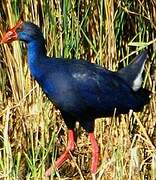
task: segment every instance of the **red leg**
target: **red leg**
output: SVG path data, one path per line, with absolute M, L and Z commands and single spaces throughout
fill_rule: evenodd
M 73 130 L 69 130 L 68 135 L 68 145 L 65 152 L 62 154 L 56 162 L 55 165 L 58 170 L 68 158 L 69 160 L 69 151 L 73 151 L 75 147 L 74 136 L 74 131 Z
M 95 174 L 97 171 L 97 169 L 99 161 L 99 148 L 95 138 L 94 133 L 89 133 L 89 135 L 88 136 L 91 142 L 92 150 L 92 156 L 91 169 L 91 173 Z
M 69 130 L 68 133 L 68 144 L 66 150 L 58 159 L 55 164 L 55 168 L 59 169 L 64 163 L 68 158 L 69 160 L 70 155 L 69 157 L 69 151 L 73 151 L 75 148 L 74 136 L 74 132 L 73 130 Z M 53 166 L 52 166 L 46 171 L 45 175 L 47 176 L 50 176 L 53 168 Z

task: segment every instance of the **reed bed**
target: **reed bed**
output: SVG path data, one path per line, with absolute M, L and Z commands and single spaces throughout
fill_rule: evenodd
M 156 63 L 155 59 L 156 41 L 156 2 L 153 0 L 136 0 L 132 1 L 128 0 L 106 0 L 92 1 L 88 0 L 84 1 L 66 0 L 62 1 L 56 0 L 19 1 L 15 0 L 2 0 L 0 3 L 0 33 L 6 32 L 7 28 L 13 26 L 22 15 L 22 19 L 31 21 L 37 24 L 41 27 L 47 42 L 47 52 L 49 56 L 72 58 L 87 59 L 92 62 L 112 70 L 116 70 L 128 64 L 133 58 L 137 52 L 145 48 L 148 49 L 148 59 L 146 65 L 143 86 L 152 91 L 151 96 L 150 104 L 146 106 L 142 112 L 138 113 L 131 112 L 127 115 L 121 115 L 120 117 L 104 118 L 96 121 L 95 133 L 100 147 L 100 155 L 101 163 L 99 166 L 97 180 L 129 180 L 156 179 L 156 100 L 155 96 L 156 78 Z M 46 97 L 38 85 L 31 77 L 27 64 L 26 48 L 23 43 L 15 42 L 10 45 L 0 45 L 0 149 L 0 179 L 10 180 L 11 179 L 36 179 L 44 179 L 45 170 L 59 155 L 65 149 L 67 142 L 66 133 L 67 129 L 61 117 L 60 113 Z M 77 125 L 76 133 L 78 134 L 76 150 L 71 161 L 67 161 L 61 169 L 51 175 L 50 179 L 92 179 L 91 175 L 89 171 L 91 156 L 90 142 L 88 140 L 85 131 Z

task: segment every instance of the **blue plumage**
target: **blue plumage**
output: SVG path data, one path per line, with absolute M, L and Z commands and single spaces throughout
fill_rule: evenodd
M 96 118 L 102 117 L 113 116 L 115 108 L 116 110 L 116 114 L 127 113 L 131 109 L 138 111 L 142 109 L 144 105 L 148 102 L 149 98 L 148 99 L 149 94 L 147 90 L 142 90 L 141 96 L 139 91 L 133 91 L 132 87 L 131 87 L 135 78 L 141 69 L 148 53 L 145 52 L 138 56 L 134 62 L 125 68 L 122 69 L 118 72 L 113 72 L 105 69 L 97 65 L 89 63 L 90 62 L 79 60 L 68 60 L 60 58 L 50 58 L 46 56 L 46 53 L 43 35 L 41 33 L 40 29 L 35 25 L 29 22 L 25 22 L 21 31 L 18 32 L 18 39 L 25 41 L 28 45 L 28 63 L 32 74 L 52 102 L 60 109 L 67 124 L 68 127 L 71 122 L 70 126 L 74 127 L 76 121 L 79 121 L 80 123 L 88 132 L 93 131 L 94 127 L 94 123 L 91 123 L 93 125 L 87 125 Z
M 93 118 L 105 116 L 109 116 L 113 115 L 115 107 L 117 109 L 117 114 L 122 113 L 127 113 L 131 109 L 137 111 L 145 105 L 147 100 L 146 94 L 141 98 L 146 101 L 140 105 L 140 96 L 138 96 L 138 93 L 133 91 L 124 80 L 115 73 L 104 69 L 92 64 L 85 62 L 73 60 L 69 61 L 63 60 L 53 60 L 47 62 L 47 68 L 45 67 L 46 71 L 44 75 L 35 78 L 39 83 L 50 99 L 54 101 L 58 106 L 61 110 L 73 115 L 77 119 L 82 119 L 87 122 L 87 118 Z
M 76 121 L 79 121 L 80 125 L 87 131 L 88 131 L 92 146 L 92 164 L 91 169 L 92 173 L 96 173 L 98 162 L 98 146 L 93 134 L 94 126 L 94 121 L 96 118 L 112 116 L 114 115 L 114 110 L 116 115 L 121 114 L 128 113 L 130 109 L 136 111 L 140 111 L 149 101 L 149 91 L 141 88 L 142 78 L 142 74 L 147 54 L 146 51 L 136 57 L 132 63 L 126 67 L 116 72 L 109 71 L 95 64 L 92 64 L 87 61 L 73 59 L 68 61 L 63 58 L 51 58 L 46 55 L 46 51 L 44 39 L 39 27 L 29 22 L 18 22 L 16 26 L 6 33 L 1 42 L 6 43 L 18 39 L 27 43 L 28 51 L 28 63 L 32 75 L 40 85 L 48 97 L 60 110 L 66 124 L 69 129 L 69 140 L 67 148 L 64 154 L 56 161 L 56 167 L 59 168 L 68 157 L 68 153 L 73 150 L 75 146 L 74 139 L 74 129 Z M 51 172 L 51 167 L 46 171 L 46 175 L 49 176 Z

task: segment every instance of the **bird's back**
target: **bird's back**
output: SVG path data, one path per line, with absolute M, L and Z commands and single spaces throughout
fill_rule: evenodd
M 86 61 L 76 60 L 72 60 L 56 59 L 52 58 L 51 60 L 45 60 L 42 66 L 43 73 L 40 77 L 36 79 L 39 83 L 44 91 L 51 100 L 63 111 L 78 117 L 87 118 L 88 115 L 94 117 L 94 118 L 99 117 L 110 116 L 114 113 L 114 109 L 117 109 L 116 114 L 127 113 L 131 109 L 138 111 L 147 103 L 149 94 L 145 90 L 134 92 L 132 89 L 126 82 L 125 80 L 118 76 L 117 72 L 112 72 L 101 67 L 97 65 L 89 63 Z

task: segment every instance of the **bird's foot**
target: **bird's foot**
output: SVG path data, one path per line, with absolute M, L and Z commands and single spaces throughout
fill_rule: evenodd
M 49 177 L 52 173 L 54 169 L 54 167 L 52 166 L 46 170 L 45 175 L 47 177 Z
M 55 166 L 51 166 L 50 169 L 49 167 L 45 173 L 45 177 L 46 175 L 47 177 L 51 175 L 52 171 L 58 169 L 63 165 L 66 160 L 70 158 L 70 152 L 74 150 L 75 148 L 74 136 L 74 132 L 73 130 L 69 130 L 68 135 L 68 145 L 66 150 L 58 159 L 55 163 Z

